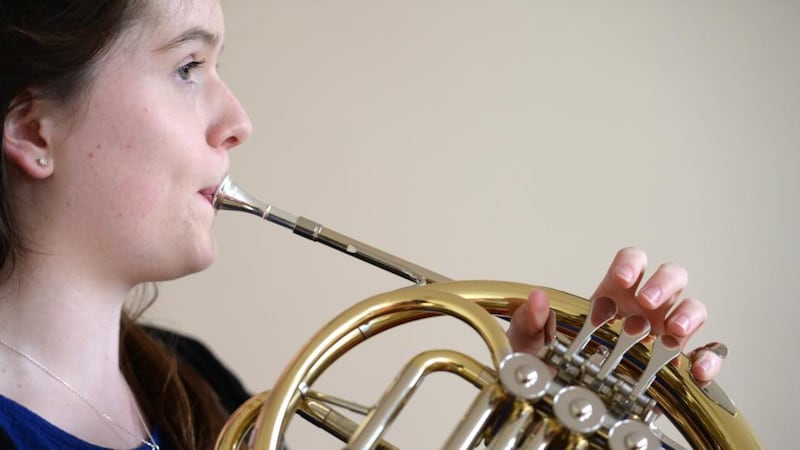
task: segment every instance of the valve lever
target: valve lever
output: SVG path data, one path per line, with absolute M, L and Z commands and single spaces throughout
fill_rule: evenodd
M 658 372 L 681 352 L 681 344 L 675 337 L 668 335 L 661 335 L 653 345 L 651 358 L 641 376 L 634 386 L 629 398 L 634 399 L 638 397 L 649 388 Z
M 594 332 L 617 316 L 617 304 L 612 300 L 605 297 L 601 297 L 592 301 L 585 320 L 581 329 L 569 346 L 564 356 L 564 361 L 569 362 L 573 356 L 582 350 L 588 342 Z
M 622 331 L 613 349 L 600 368 L 596 378 L 601 381 L 605 379 L 618 365 L 627 351 L 644 338 L 650 333 L 651 326 L 648 320 L 644 317 L 640 315 L 633 315 L 625 318 L 622 328 Z

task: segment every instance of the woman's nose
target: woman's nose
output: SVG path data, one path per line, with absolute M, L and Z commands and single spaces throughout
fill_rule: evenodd
M 209 131 L 208 141 L 211 146 L 216 149 L 229 150 L 247 140 L 252 132 L 252 124 L 248 115 L 236 97 L 224 83 L 221 83 L 222 91 L 215 102 L 219 108 L 219 113 L 213 123 Z

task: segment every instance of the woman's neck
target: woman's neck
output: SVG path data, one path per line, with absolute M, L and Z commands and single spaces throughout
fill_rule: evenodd
M 116 448 L 141 444 L 115 427 L 97 411 L 105 413 L 125 428 L 144 435 L 127 383 L 121 373 L 119 361 L 120 320 L 127 287 L 122 285 L 102 284 L 87 274 L 62 266 L 52 268 L 47 257 L 35 262 L 27 261 L 20 264 L 10 278 L 0 286 L 0 338 L 9 345 L 0 346 L 0 367 L 5 373 L 0 379 L 0 393 L 27 407 L 60 428 L 90 442 Z
M 118 372 L 119 350 L 119 331 L 120 317 L 127 290 L 124 286 L 99 283 L 88 275 L 60 267 L 51 269 L 47 263 L 50 258 L 36 258 L 40 260 L 34 264 L 22 262 L 11 276 L 0 288 L 0 337 L 34 352 L 60 372 L 74 371 L 84 374 L 100 371 L 107 375 L 110 370 Z

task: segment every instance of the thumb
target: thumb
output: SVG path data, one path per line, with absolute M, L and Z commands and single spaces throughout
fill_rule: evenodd
M 509 328 L 507 332 L 512 348 L 516 351 L 536 354 L 547 341 L 551 340 L 554 333 L 551 329 L 555 322 L 554 318 L 550 319 L 551 315 L 549 301 L 545 292 L 541 290 L 535 289 L 530 293 L 526 302 L 519 306 L 512 316 Z

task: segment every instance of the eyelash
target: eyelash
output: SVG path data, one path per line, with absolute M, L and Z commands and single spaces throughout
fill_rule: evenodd
M 180 67 L 176 72 L 179 78 L 183 81 L 191 81 L 191 72 L 195 69 L 201 67 L 205 62 L 203 59 L 198 61 L 192 61 Z

